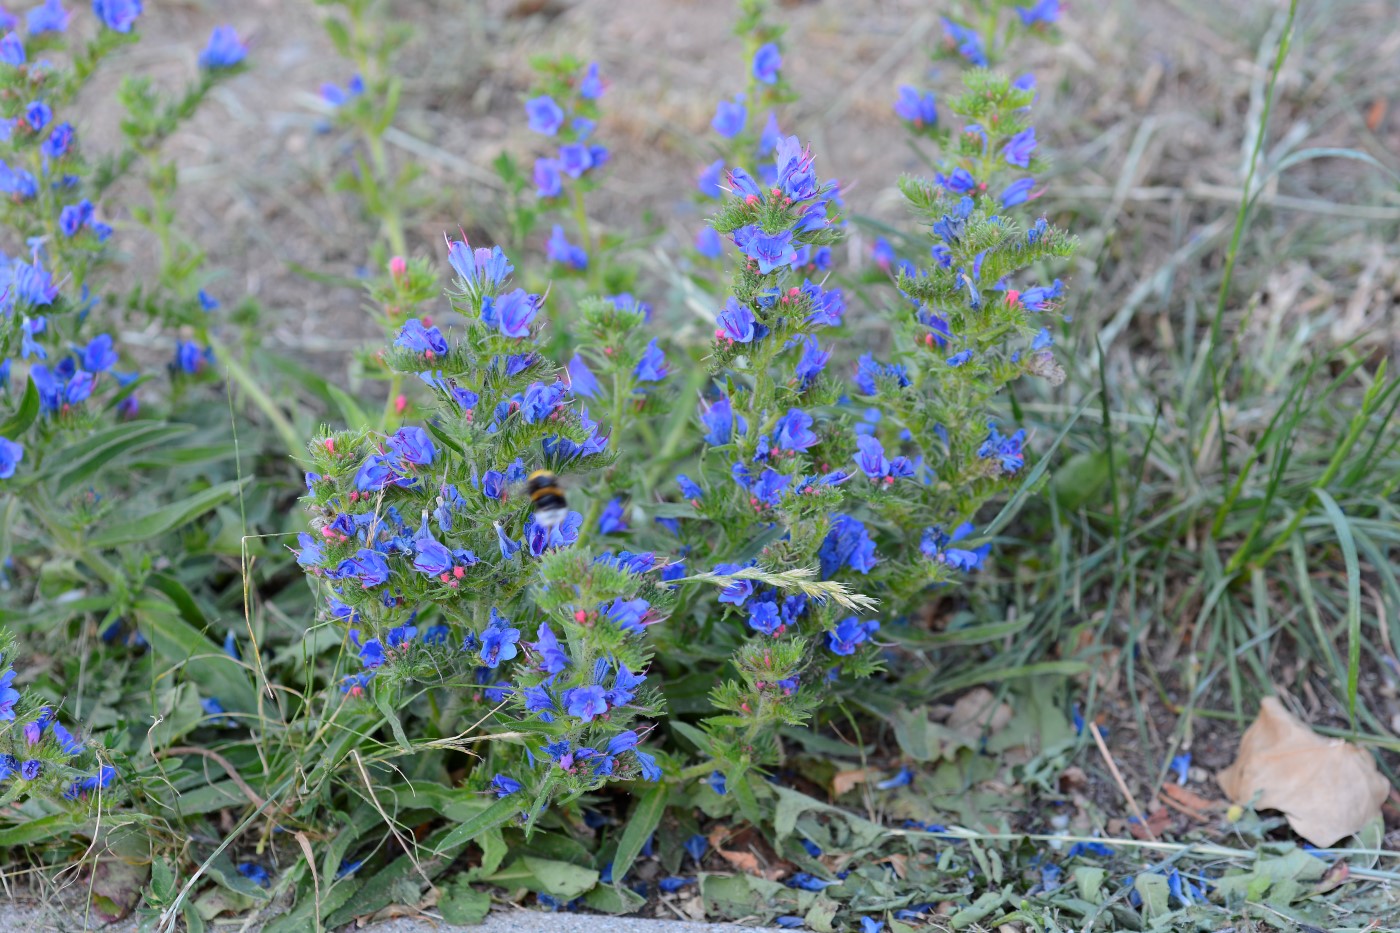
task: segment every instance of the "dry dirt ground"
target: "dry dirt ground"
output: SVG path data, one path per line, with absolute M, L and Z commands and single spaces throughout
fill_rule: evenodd
M 1041 140 L 1058 164 L 1046 203 L 1087 239 L 1075 286 L 1080 314 L 1161 340 L 1152 311 L 1201 264 L 1211 266 L 1228 233 L 1270 63 L 1260 51 L 1281 22 L 1281 2 L 1204 3 L 1199 0 L 1079 0 L 1068 3 L 1064 44 L 1032 44 L 1022 66 L 1041 77 Z M 442 231 L 489 224 L 500 198 L 489 163 L 504 148 L 529 158 L 534 152 L 521 107 L 532 55 L 568 52 L 599 62 L 611 83 L 600 133 L 615 155 L 596 203 L 606 226 L 634 231 L 650 223 L 686 241 L 701 222 L 690 199 L 695 171 L 710 159 L 708 122 L 717 96 L 741 88 L 746 64 L 730 32 L 733 4 L 705 0 L 394 0 L 393 17 L 417 28 L 399 63 L 407 83 L 390 151 L 423 167 L 432 202 L 414 216 L 409 232 L 415 251 L 439 251 Z M 327 179 L 347 164 L 352 142 L 327 126 L 316 88 L 350 76 L 319 26 L 326 10 L 307 0 L 153 2 L 141 24 L 146 40 L 110 67 L 175 82 L 192 71 L 195 52 L 214 23 L 231 22 L 253 44 L 252 69 L 225 85 L 167 150 L 182 165 L 182 222 L 228 274 L 213 290 L 227 301 L 246 293 L 261 302 L 276 342 L 334 371 L 343 355 L 373 333 L 354 290 L 310 281 L 292 267 L 350 276 L 366 256 L 367 226 Z M 902 210 L 894 179 L 920 167 L 890 109 L 897 84 L 924 80 L 932 67 L 925 51 L 941 37 L 938 17 L 959 4 L 888 0 L 787 0 L 773 14 L 788 27 L 785 71 L 803 99 L 782 115 L 782 127 L 811 141 L 822 172 L 844 181 L 850 213 L 898 220 Z M 1400 170 L 1400 18 L 1393 0 L 1306 3 L 1271 128 L 1273 155 L 1321 145 L 1354 148 Z M 1378 234 L 1377 221 L 1400 219 L 1400 199 L 1360 163 L 1329 161 L 1297 165 L 1265 195 L 1281 207 L 1265 220 L 1270 244 L 1321 233 L 1327 255 L 1290 271 L 1301 301 L 1319 296 L 1323 306 L 1346 304 L 1358 285 L 1391 293 L 1375 313 L 1352 314 L 1337 337 L 1396 325 L 1394 238 Z M 1258 266 L 1259 288 L 1266 271 L 1289 271 L 1278 263 Z M 1143 279 L 1164 273 L 1169 274 L 1145 295 Z M 1337 213 L 1332 199 L 1360 206 Z

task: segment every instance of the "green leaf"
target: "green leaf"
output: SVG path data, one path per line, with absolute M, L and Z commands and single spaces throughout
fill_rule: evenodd
M 566 900 L 580 896 L 597 885 L 600 876 L 598 871 L 565 862 L 526 856 L 516 860 L 504 869 L 488 877 L 486 881 L 507 888 L 521 888 L 544 893 Z
M 52 462 L 59 465 L 53 477 L 55 494 L 61 494 L 80 484 L 100 470 L 110 466 L 125 454 L 168 442 L 193 430 L 190 425 L 146 421 L 133 422 L 102 431 L 51 454 Z
M 646 905 L 646 900 L 631 889 L 614 885 L 599 885 L 588 892 L 584 897 L 584 903 L 593 910 L 615 915 L 632 914 Z
M 16 439 L 30 427 L 38 415 L 40 408 L 40 400 L 36 386 L 32 378 L 27 378 L 25 391 L 16 410 L 0 427 L 0 437 L 12 440 Z
M 1072 877 L 1078 887 L 1081 897 L 1085 900 L 1097 904 L 1100 900 L 1099 894 L 1103 884 L 1107 877 L 1107 871 L 1101 868 L 1085 865 L 1076 865 L 1072 873 Z
M 438 903 L 438 907 L 447 923 L 473 925 L 482 923 L 488 915 L 492 902 L 489 893 L 471 887 L 461 879 L 456 879 L 446 885 L 443 896 Z
M 1145 872 L 1138 875 L 1134 881 L 1134 888 L 1141 898 L 1144 910 L 1148 918 L 1160 917 L 1170 912 L 1169 902 L 1170 896 L 1168 879 L 1160 874 Z
M 817 898 L 804 917 L 805 925 L 817 933 L 834 933 L 835 928 L 834 924 L 835 918 L 840 908 L 840 903 L 821 893 Z
M 136 517 L 127 517 L 116 513 L 105 519 L 106 528 L 90 538 L 88 544 L 95 548 L 106 549 L 151 539 L 181 526 L 213 509 L 237 495 L 242 486 L 252 478 L 247 478 L 219 484 L 176 502 Z
M 76 826 L 68 814 L 59 813 L 30 820 L 8 828 L 0 829 L 0 847 L 20 846 L 55 837 L 69 837 Z
M 668 796 L 668 785 L 663 781 L 650 786 L 636 801 L 620 840 L 613 861 L 613 878 L 620 880 L 626 876 L 647 839 L 656 829 L 664 812 Z
M 1095 450 L 1076 454 L 1068 458 L 1062 466 L 1057 469 L 1051 484 L 1053 493 L 1060 506 L 1068 511 L 1076 511 L 1088 504 L 1103 501 L 1103 493 L 1110 480 L 1111 459 L 1106 451 Z
M 450 830 L 443 839 L 437 851 L 442 852 L 455 846 L 463 845 L 474 840 L 487 830 L 499 827 L 510 821 L 520 810 L 520 804 L 511 797 L 506 797 L 493 802 L 479 813 Z
M 221 647 L 185 621 L 171 605 L 162 600 L 144 598 L 136 601 L 134 616 L 138 629 L 150 643 L 154 651 L 177 669 L 182 669 L 187 679 L 198 686 L 204 695 L 218 698 L 225 709 L 231 712 L 251 713 L 257 709 L 256 691 L 242 665 L 224 653 Z

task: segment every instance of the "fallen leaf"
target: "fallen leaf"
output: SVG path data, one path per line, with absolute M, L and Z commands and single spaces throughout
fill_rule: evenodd
M 973 740 L 979 739 L 985 733 L 994 734 L 1007 725 L 1013 714 L 1010 705 L 1004 702 L 998 704 L 992 691 L 984 687 L 977 687 L 960 697 L 954 704 L 946 723 L 949 728 Z
M 1128 821 L 1128 830 L 1133 837 L 1141 840 L 1156 839 L 1161 837 L 1171 822 L 1171 811 L 1164 807 L 1147 815 L 1145 823 L 1133 819 Z
M 1167 784 L 1162 787 L 1162 794 L 1179 804 L 1190 809 L 1203 813 L 1224 809 L 1225 805 L 1222 801 L 1208 799 L 1185 787 L 1174 784 Z
M 1387 101 L 1383 98 L 1376 98 L 1371 104 L 1367 112 L 1365 123 L 1368 129 L 1373 133 L 1378 130 L 1385 117 L 1387 106 Z
M 1276 697 L 1264 698 L 1259 715 L 1242 737 L 1236 762 L 1217 774 L 1217 781 L 1231 801 L 1238 805 L 1253 804 L 1257 809 L 1282 811 L 1295 832 L 1313 845 L 1326 848 L 1351 835 L 1380 814 L 1381 805 L 1389 793 L 1389 786 L 1369 753 L 1345 741 L 1320 736 L 1286 710 Z
M 778 880 L 789 872 L 790 866 L 773 855 L 768 868 L 764 869 L 758 855 L 750 848 L 762 844 L 766 850 L 766 845 L 748 828 L 741 830 L 732 836 L 732 840 L 737 845 L 745 846 L 745 848 L 726 849 L 721 844 L 731 840 L 731 832 L 729 828 L 721 825 L 714 828 L 709 834 L 708 841 L 717 854 L 735 869 L 745 874 L 763 877 L 769 880 Z
M 831 781 L 831 799 L 839 798 L 857 785 L 866 782 L 869 777 L 869 772 L 865 769 L 855 769 L 835 772 Z
M 1348 863 L 1344 860 L 1340 860 L 1329 867 L 1314 889 L 1314 893 L 1321 894 L 1332 890 L 1349 880 L 1350 872 Z

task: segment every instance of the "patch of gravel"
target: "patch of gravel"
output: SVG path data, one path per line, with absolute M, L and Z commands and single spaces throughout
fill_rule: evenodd
M 741 927 L 736 925 L 657 920 L 603 915 L 517 910 L 492 912 L 483 925 L 466 927 L 449 924 L 429 918 L 396 918 L 357 928 L 368 933 L 766 933 L 776 933 L 775 928 Z M 138 924 L 131 920 L 108 926 L 97 924 L 85 926 L 81 919 L 54 908 L 0 904 L 0 933 L 74 933 L 85 930 L 102 930 L 106 933 L 135 933 Z M 257 933 L 258 927 L 239 927 L 240 933 Z

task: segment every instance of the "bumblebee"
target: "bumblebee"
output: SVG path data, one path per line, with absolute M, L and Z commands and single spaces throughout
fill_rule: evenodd
M 564 494 L 559 484 L 559 478 L 552 471 L 541 469 L 533 472 L 526 478 L 526 491 L 530 498 L 536 519 L 539 523 L 547 528 L 553 528 L 559 526 L 567 516 L 568 508 Z

